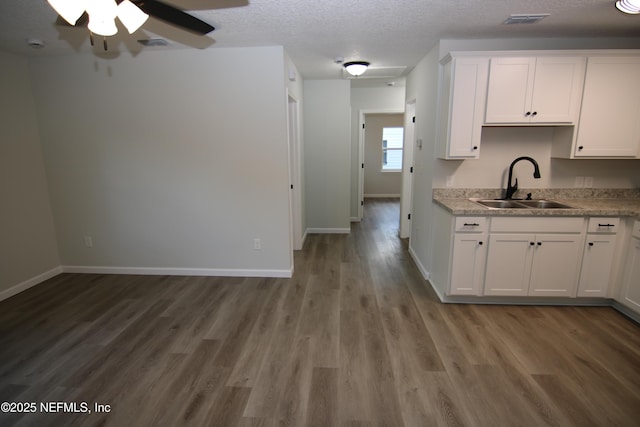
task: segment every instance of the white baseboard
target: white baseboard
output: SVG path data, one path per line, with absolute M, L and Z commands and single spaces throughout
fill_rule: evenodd
M 349 234 L 351 230 L 349 229 L 351 228 L 308 228 L 307 231 L 308 234 Z
M 350 222 L 361 222 L 362 219 L 359 217 L 351 217 L 350 220 Z
M 399 198 L 402 196 L 399 194 L 364 194 L 364 198 Z
M 62 271 L 66 273 L 108 274 L 148 275 L 165 275 L 188 276 L 205 276 L 228 277 L 261 277 L 290 278 L 293 274 L 293 268 L 289 269 L 276 270 L 266 269 L 216 269 L 194 268 L 166 268 L 144 267 L 114 267 L 92 266 L 62 266 Z
M 0 301 L 7 299 L 17 294 L 26 290 L 62 273 L 63 271 L 62 267 L 59 266 L 40 274 L 36 276 L 26 280 L 1 292 L 0 293 Z
M 412 247 L 410 246 L 409 245 L 408 251 L 412 259 L 425 280 L 429 280 L 430 278 L 430 274 L 426 268 L 423 265 L 415 253 Z

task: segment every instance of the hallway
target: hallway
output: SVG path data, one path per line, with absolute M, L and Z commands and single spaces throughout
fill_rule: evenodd
M 0 303 L 0 402 L 84 402 L 110 405 L 110 413 L 68 413 L 0 414 L 0 425 L 217 426 L 424 426 L 455 425 L 480 426 L 636 426 L 640 415 L 640 327 L 609 308 L 441 305 L 408 256 L 406 244 L 397 237 L 398 218 L 397 203 L 381 199 L 367 199 L 363 222 L 352 224 L 351 234 L 309 235 L 302 251 L 295 253 L 296 271 L 292 279 L 64 274 Z

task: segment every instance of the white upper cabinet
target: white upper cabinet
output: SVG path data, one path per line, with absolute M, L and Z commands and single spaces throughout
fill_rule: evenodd
M 487 57 L 455 57 L 442 64 L 442 75 L 438 125 L 438 142 L 439 146 L 438 157 L 445 159 L 456 159 L 475 158 L 479 157 L 482 127 L 484 116 L 489 61 Z
M 579 114 L 585 70 L 586 58 L 582 57 L 548 56 L 536 57 L 499 57 L 491 59 L 486 107 L 485 124 L 559 124 L 570 125 L 576 122 Z
M 640 56 L 610 57 L 589 57 L 581 113 L 573 153 L 575 158 L 615 157 L 640 158 Z

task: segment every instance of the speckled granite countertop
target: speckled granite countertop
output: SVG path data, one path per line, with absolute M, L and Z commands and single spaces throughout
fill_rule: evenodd
M 473 202 L 469 198 L 481 198 L 492 199 L 501 197 L 501 189 L 434 189 L 433 200 L 438 204 L 454 215 L 509 216 L 623 216 L 630 217 L 640 220 L 640 189 L 623 190 L 591 189 L 541 189 L 519 190 L 518 197 L 524 198 L 529 191 L 534 199 L 554 200 L 575 208 L 576 209 L 491 209 Z

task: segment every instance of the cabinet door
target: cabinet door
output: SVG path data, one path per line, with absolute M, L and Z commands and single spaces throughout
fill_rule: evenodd
M 575 145 L 575 157 L 638 157 L 640 144 L 640 57 L 593 57 L 588 60 L 577 138 Z
M 581 239 L 580 235 L 538 234 L 536 238 L 528 296 L 575 296 L 580 264 L 581 248 Z
M 494 234 L 489 236 L 489 242 L 484 289 L 484 295 L 527 296 L 535 241 L 535 235 L 529 234 Z
M 530 117 L 525 114 L 530 110 L 534 78 L 535 58 L 529 57 L 517 57 L 513 58 L 492 58 L 490 64 L 485 123 L 517 123 L 528 122 Z
M 457 233 L 454 238 L 454 243 L 452 265 L 451 281 L 449 295 L 482 295 L 482 288 L 483 284 L 486 259 L 486 235 L 473 233 Z
M 605 297 L 608 288 L 611 272 L 615 247 L 616 235 L 605 235 L 589 234 L 586 241 L 583 255 L 583 259 L 577 296 L 582 297 Z
M 531 105 L 531 123 L 564 123 L 569 124 L 577 122 L 579 112 L 586 65 L 586 58 L 574 57 L 537 57 Z
M 481 136 L 486 96 L 489 58 L 455 58 L 452 62 L 446 65 L 443 70 L 442 91 L 443 103 L 440 107 L 441 120 L 439 120 L 438 143 L 442 146 L 438 156 L 445 159 L 479 158 Z
M 628 268 L 622 292 L 622 303 L 640 314 L 640 238 L 632 238 L 629 247 L 630 251 L 628 261 Z

